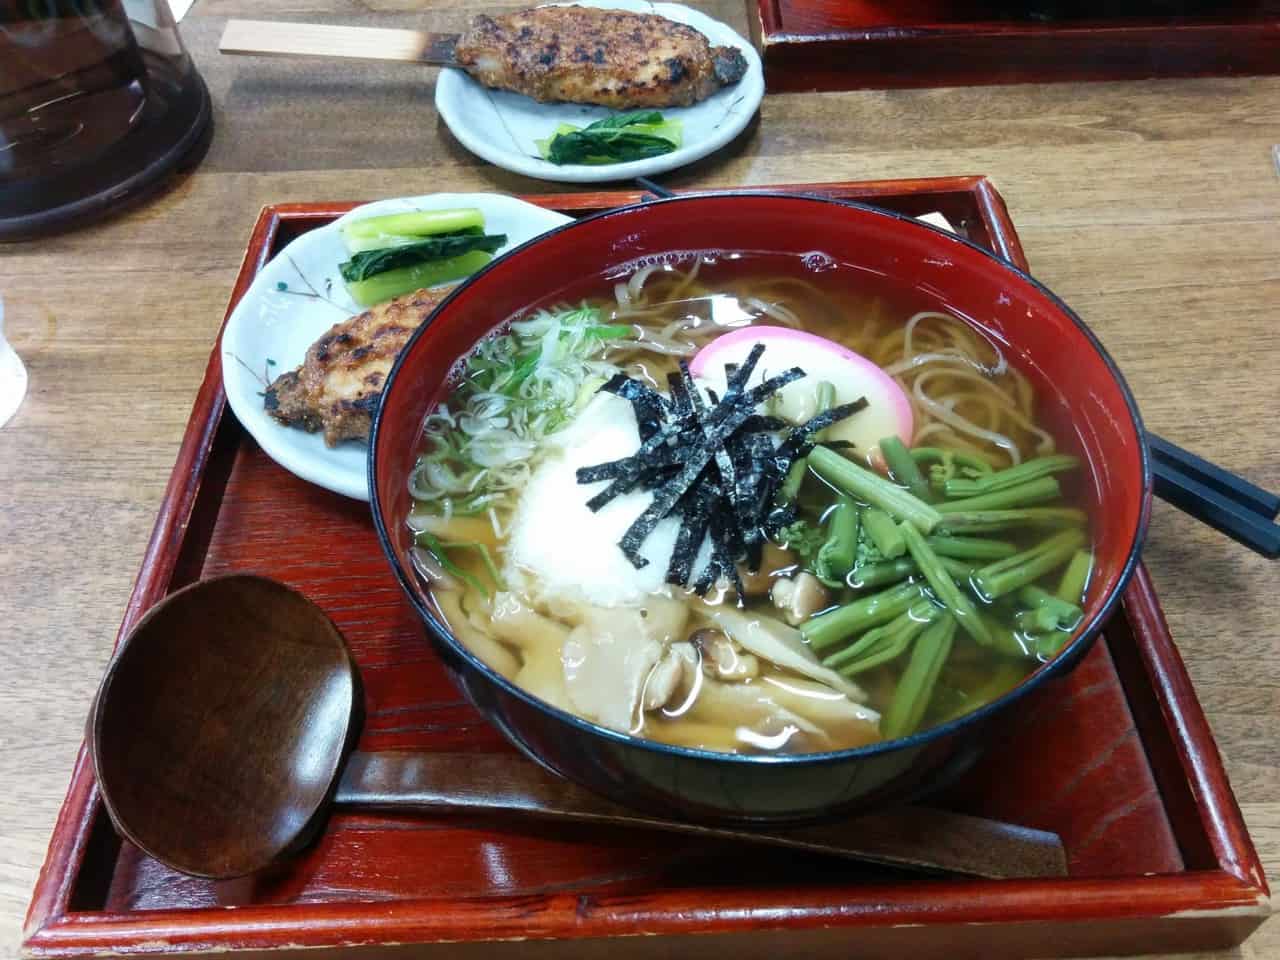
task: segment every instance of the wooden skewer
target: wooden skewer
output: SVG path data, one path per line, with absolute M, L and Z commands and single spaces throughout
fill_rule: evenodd
M 218 48 L 224 54 L 294 57 L 309 57 L 408 62 L 444 66 L 457 66 L 454 50 L 459 34 L 435 34 L 403 29 L 375 28 L 232 19 L 227 24 Z

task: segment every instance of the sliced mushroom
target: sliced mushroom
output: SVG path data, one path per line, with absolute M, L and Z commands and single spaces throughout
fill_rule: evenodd
M 763 596 L 769 592 L 771 585 L 782 572 L 795 566 L 796 560 L 794 554 L 770 542 L 766 542 L 763 547 L 761 562 L 757 571 L 752 572 L 740 567 L 739 573 L 745 597 Z
M 703 667 L 708 674 L 724 681 L 739 681 L 756 677 L 759 673 L 759 661 L 754 655 L 746 652 L 722 631 L 705 627 L 693 633 L 689 640 L 701 654 Z
M 692 673 L 697 667 L 697 654 L 690 643 L 676 643 L 671 646 L 661 660 L 653 667 L 645 681 L 641 705 L 645 711 L 655 710 L 671 704 L 692 684 Z
M 771 588 L 770 595 L 775 607 L 783 611 L 786 621 L 793 626 L 797 626 L 827 606 L 829 602 L 829 595 L 824 585 L 814 576 L 807 572 L 801 572 L 793 578 L 784 578 L 776 580 Z

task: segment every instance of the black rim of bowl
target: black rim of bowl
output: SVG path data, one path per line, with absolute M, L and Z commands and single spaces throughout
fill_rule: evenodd
M 1020 268 L 974 242 L 901 213 L 864 203 L 814 195 L 761 191 L 728 191 L 683 194 L 614 208 L 558 226 L 502 254 L 458 285 L 439 305 L 405 345 L 387 377 L 374 418 L 368 448 L 367 474 L 373 518 L 380 544 L 406 596 L 435 636 L 505 693 L 584 732 L 635 749 L 698 760 L 751 765 L 806 765 L 871 757 L 884 753 L 920 747 L 978 724 L 1016 702 L 1075 663 L 1116 608 L 1138 564 L 1150 514 L 1151 469 L 1143 424 L 1135 398 L 1116 363 L 1087 324 L 1049 289 Z M 968 246 L 1018 280 L 1031 286 L 1066 316 L 1099 355 L 1122 393 L 1139 445 L 1142 496 L 1136 530 L 1116 584 L 1094 613 L 1077 631 L 1075 636 L 1053 659 L 1035 669 L 1010 690 L 972 712 L 911 735 L 855 748 L 817 753 L 775 754 L 735 754 L 671 745 L 606 728 L 541 700 L 487 665 L 452 634 L 447 624 L 420 600 L 412 574 L 399 559 L 383 521 L 376 477 L 376 455 L 381 432 L 383 402 L 394 388 L 406 356 L 439 316 L 462 291 L 530 246 L 586 223 L 626 215 L 634 209 L 733 197 L 770 199 L 852 208 L 938 234 L 952 242 Z

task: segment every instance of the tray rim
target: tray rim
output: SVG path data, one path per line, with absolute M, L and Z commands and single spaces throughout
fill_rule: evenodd
M 105 951 L 129 955 L 166 949 L 185 951 L 341 946 L 358 943 L 388 945 L 566 938 L 587 939 L 633 935 L 731 934 L 771 927 L 779 931 L 990 924 L 1120 922 L 1158 917 L 1229 922 L 1241 940 L 1269 915 L 1269 889 L 1207 722 L 1173 642 L 1146 569 L 1140 565 L 1123 599 L 1124 618 L 1176 754 L 1167 758 L 1187 780 L 1195 809 L 1185 812 L 1203 832 L 1216 867 L 1165 875 L 1014 881 L 954 881 L 876 886 L 876 903 L 832 904 L 825 889 L 796 892 L 780 917 L 776 896 L 764 890 L 703 891 L 708 901 L 734 910 L 730 919 L 712 909 L 692 912 L 668 890 L 644 898 L 548 896 L 543 910 L 531 914 L 527 898 L 416 898 L 393 902 L 354 902 L 121 912 L 73 910 L 70 900 L 97 819 L 103 815 L 87 751 L 81 746 L 27 915 L 22 948 L 27 956 L 55 957 Z M 167 593 L 177 574 L 181 551 L 221 429 L 241 429 L 227 411 L 221 380 L 220 327 L 115 644 L 148 608 Z M 972 195 L 997 252 L 1025 270 L 1027 262 L 1002 197 L 985 176 L 769 185 L 728 189 L 756 192 L 811 192 L 874 201 L 875 197 L 964 192 Z M 330 220 L 356 205 L 353 201 L 264 205 L 254 225 L 223 322 L 266 260 L 282 225 Z M 529 202 L 568 212 L 592 210 L 640 200 L 643 190 L 524 196 Z
M 1070 22 L 1025 22 L 995 18 L 965 22 L 953 20 L 903 25 L 871 24 L 858 28 L 817 27 L 806 33 L 790 28 L 784 21 L 783 0 L 746 0 L 749 32 L 763 59 L 768 90 L 772 93 L 811 90 L 837 90 L 1051 82 L 1099 81 L 1161 77 L 1261 75 L 1277 73 L 1280 17 L 1253 20 L 1225 15 L 1178 22 L 1176 16 L 1133 16 L 1106 21 L 1093 18 Z M 870 57 L 893 50 L 904 67 L 892 72 L 866 63 Z M 966 66 L 941 65 L 934 54 L 948 46 L 966 52 Z M 997 68 L 984 62 L 998 51 L 1007 52 L 1016 65 Z M 1178 47 L 1177 56 L 1156 56 L 1163 45 Z M 1081 52 L 1096 54 L 1097 67 L 1080 57 Z M 1223 49 L 1232 56 L 1224 61 Z

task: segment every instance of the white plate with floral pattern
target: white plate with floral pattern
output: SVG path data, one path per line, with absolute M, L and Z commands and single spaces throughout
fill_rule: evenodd
M 570 221 L 569 217 L 508 196 L 493 194 L 437 194 L 419 197 L 388 199 L 357 207 L 332 223 L 306 233 L 291 242 L 262 269 L 227 321 L 221 340 L 223 382 L 228 401 L 240 422 L 272 459 L 301 478 L 348 497 L 369 500 L 366 443 L 349 441 L 329 448 L 321 435 L 281 424 L 267 415 L 263 403 L 266 386 L 282 373 L 300 366 L 310 345 L 335 324 L 363 311 L 346 292 L 337 267 L 349 257 L 339 229 L 345 221 L 399 212 L 471 207 L 482 210 L 486 232 L 507 234 L 507 242 L 498 255 Z

